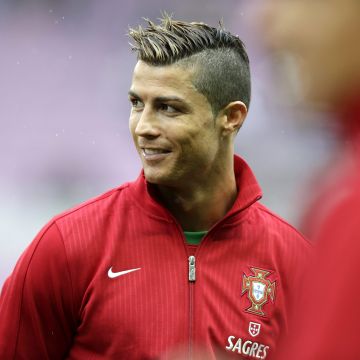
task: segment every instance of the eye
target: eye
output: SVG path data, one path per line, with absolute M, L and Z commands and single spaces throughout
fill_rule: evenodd
M 136 98 L 130 98 L 130 103 L 131 101 L 132 108 L 137 109 L 142 109 L 144 106 L 143 102 Z
M 161 103 L 159 106 L 159 109 L 162 111 L 169 113 L 175 113 L 180 112 L 176 108 L 165 103 Z

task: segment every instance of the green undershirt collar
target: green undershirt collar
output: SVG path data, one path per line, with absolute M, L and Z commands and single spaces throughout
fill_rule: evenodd
M 187 243 L 191 245 L 199 245 L 204 236 L 207 234 L 207 231 L 198 231 L 194 232 L 190 231 L 184 231 L 184 233 Z

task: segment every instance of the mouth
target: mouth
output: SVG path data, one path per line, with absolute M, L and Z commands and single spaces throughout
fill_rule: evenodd
M 144 158 L 149 161 L 158 161 L 163 159 L 168 156 L 171 152 L 170 150 L 159 148 L 141 148 L 141 151 Z

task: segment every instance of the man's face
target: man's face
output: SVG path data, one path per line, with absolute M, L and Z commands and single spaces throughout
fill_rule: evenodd
M 132 105 L 130 117 L 130 130 L 142 162 L 146 179 L 151 183 L 169 186 L 185 186 L 201 176 L 203 178 L 213 170 L 219 160 L 218 152 L 220 147 L 221 129 L 212 112 L 211 107 L 205 96 L 198 92 L 191 83 L 192 75 L 191 71 L 175 65 L 163 66 L 151 66 L 140 60 L 135 67 L 129 97 Z
M 360 44 L 359 40 L 360 28 L 360 4 L 358 0 L 273 0 L 266 3 L 265 18 L 267 26 L 264 32 L 267 39 L 271 45 L 293 53 L 298 61 L 300 73 L 300 77 L 304 82 L 307 98 L 328 102 L 337 101 L 342 94 L 348 95 L 352 88 L 360 85 Z

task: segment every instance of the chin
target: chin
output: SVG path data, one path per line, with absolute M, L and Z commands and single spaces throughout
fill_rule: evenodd
M 144 169 L 144 175 L 147 182 L 156 185 L 170 186 L 174 186 L 176 184 L 176 180 L 173 174 L 165 173 L 166 172 L 155 171 L 151 169 L 150 170 L 145 168 Z
M 158 185 L 163 185 L 166 181 L 166 176 L 165 176 L 158 171 L 149 170 L 145 168 L 144 169 L 144 175 L 147 182 Z

